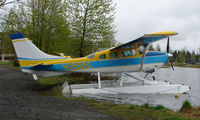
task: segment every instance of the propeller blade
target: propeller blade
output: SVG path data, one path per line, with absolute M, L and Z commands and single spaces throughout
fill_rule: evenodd
M 173 64 L 171 64 L 171 67 L 174 72 L 175 70 Z
M 167 48 L 167 53 L 169 53 L 169 38 L 168 36 L 167 43 L 167 47 L 166 50 Z
M 154 75 L 152 75 L 153 80 L 156 80 Z
M 169 63 L 173 71 L 175 71 L 173 64 L 173 61 L 170 61 Z

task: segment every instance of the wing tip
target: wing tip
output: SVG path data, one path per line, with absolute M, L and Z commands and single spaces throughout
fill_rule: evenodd
M 11 35 L 9 35 L 12 40 L 19 39 L 27 38 L 23 35 L 25 34 L 23 34 L 19 32 L 20 33 L 9 34 Z
M 158 32 L 147 34 L 148 35 L 177 35 L 179 33 L 172 31 L 164 31 L 162 32 Z

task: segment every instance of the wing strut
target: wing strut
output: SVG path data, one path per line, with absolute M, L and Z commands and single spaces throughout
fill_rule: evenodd
M 145 59 L 146 52 L 148 49 L 148 44 L 144 44 L 144 48 L 143 52 L 142 59 L 139 72 L 142 72 L 144 63 L 144 59 Z
M 101 87 L 101 83 L 100 72 L 98 72 L 98 86 L 99 90 Z

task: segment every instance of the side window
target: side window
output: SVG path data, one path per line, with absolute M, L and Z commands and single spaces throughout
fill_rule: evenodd
M 121 52 L 123 57 L 130 56 L 131 56 L 131 51 L 129 50 L 125 51 L 123 51 Z
M 94 58 L 95 54 L 95 53 L 88 55 L 87 58 Z
M 99 57 L 99 59 L 106 59 L 106 54 L 101 54 Z
M 124 51 L 121 52 L 123 57 L 131 56 L 135 56 L 136 54 L 136 52 L 133 48 L 132 50 L 128 50 Z
M 117 52 L 113 52 L 111 53 L 110 54 L 110 58 L 118 58 L 118 56 L 119 56 Z

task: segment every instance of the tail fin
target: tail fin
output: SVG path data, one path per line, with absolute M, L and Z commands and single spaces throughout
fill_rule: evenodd
M 11 34 L 10 37 L 12 40 L 16 54 L 19 61 L 20 63 L 20 60 L 31 60 L 31 61 L 35 60 L 39 60 L 56 59 L 63 59 L 63 57 L 55 56 L 47 54 L 43 52 L 38 48 L 27 38 L 21 33 L 17 33 L 15 34 Z M 23 66 L 21 62 L 20 64 L 21 68 Z M 26 66 L 30 66 L 28 65 L 26 64 Z

